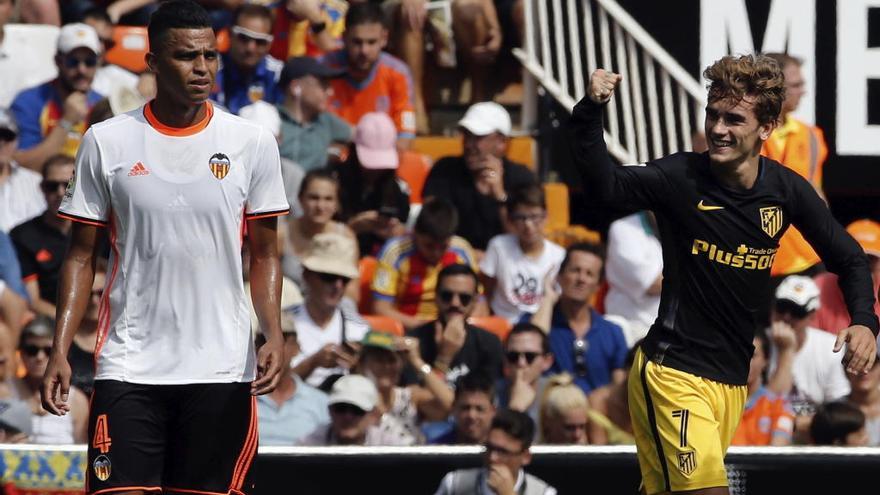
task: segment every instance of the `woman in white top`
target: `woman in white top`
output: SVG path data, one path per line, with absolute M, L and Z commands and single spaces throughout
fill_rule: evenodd
M 421 358 L 418 339 L 407 337 L 398 337 L 388 333 L 369 331 L 362 341 L 362 349 L 357 369 L 359 373 L 365 376 L 375 384 L 379 393 L 379 407 L 383 414 L 379 427 L 389 433 L 399 434 L 403 438 L 403 444 L 420 444 L 425 442 L 419 427 L 420 419 L 435 420 L 445 419 L 451 411 L 454 398 L 454 393 L 442 376 L 435 373 Z M 409 364 L 416 370 L 423 385 L 398 386 L 405 362 Z
M 69 395 L 70 413 L 62 416 L 51 415 L 42 408 L 39 391 L 52 348 L 55 324 L 53 320 L 44 316 L 38 316 L 23 329 L 19 348 L 26 373 L 24 377 L 15 379 L 15 392 L 19 398 L 30 405 L 33 413 L 32 420 L 33 431 L 29 441 L 38 444 L 63 444 L 86 443 L 87 439 L 88 413 L 88 400 L 83 392 L 71 385 Z
M 311 242 L 315 235 L 323 233 L 338 233 L 357 240 L 353 232 L 346 224 L 333 220 L 339 210 L 339 183 L 335 176 L 325 168 L 309 171 L 302 180 L 298 197 L 303 210 L 303 215 L 299 217 L 290 217 L 287 223 L 286 236 L 281 236 L 283 240 L 282 253 L 282 272 L 302 288 L 302 267 L 299 261 L 308 250 Z M 352 280 L 346 288 L 346 295 L 357 303 L 359 297 L 358 280 Z M 356 263 L 360 255 L 356 254 Z

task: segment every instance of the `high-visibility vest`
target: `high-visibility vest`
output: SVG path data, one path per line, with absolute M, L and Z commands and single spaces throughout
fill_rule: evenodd
M 822 130 L 799 121 L 789 115 L 782 126 L 776 129 L 762 147 L 762 154 L 781 163 L 801 175 L 819 191 L 822 187 L 822 171 L 828 152 Z M 774 276 L 802 272 L 819 262 L 820 258 L 796 228 L 792 225 L 780 240 L 780 246 L 770 273 Z

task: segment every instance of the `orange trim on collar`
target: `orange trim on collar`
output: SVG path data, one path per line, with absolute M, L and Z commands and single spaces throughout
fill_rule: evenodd
M 191 136 L 205 129 L 209 123 L 213 115 L 214 111 L 213 106 L 210 101 L 204 102 L 207 108 L 205 117 L 200 121 L 190 126 L 181 128 L 173 127 L 161 123 L 156 117 L 152 110 L 152 101 L 144 105 L 144 115 L 148 123 L 157 131 L 162 134 L 171 136 L 180 137 Z

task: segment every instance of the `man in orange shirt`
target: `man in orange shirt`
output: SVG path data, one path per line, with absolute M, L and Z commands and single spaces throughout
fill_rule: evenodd
M 364 114 L 372 112 L 386 113 L 393 119 L 398 131 L 398 148 L 408 148 L 410 139 L 415 136 L 416 126 L 413 98 L 413 80 L 409 69 L 402 61 L 383 51 L 387 44 L 388 36 L 384 13 L 380 6 L 370 3 L 351 5 L 347 15 L 343 49 L 326 55 L 322 61 L 331 67 L 345 69 L 347 73 L 345 77 L 331 81 L 333 92 L 328 109 L 355 126 Z
M 762 148 L 761 154 L 777 161 L 798 173 L 813 185 L 820 197 L 825 198 L 822 188 L 822 171 L 828 152 L 822 129 L 802 122 L 791 115 L 797 108 L 801 99 L 806 92 L 804 79 L 801 72 L 802 61 L 787 54 L 768 52 L 767 56 L 776 60 L 783 72 L 785 78 L 786 96 L 781 109 L 780 124 L 765 142 Z M 771 272 L 771 276 L 783 276 L 804 272 L 819 262 L 819 257 L 796 228 L 791 227 L 780 240 L 779 247 Z

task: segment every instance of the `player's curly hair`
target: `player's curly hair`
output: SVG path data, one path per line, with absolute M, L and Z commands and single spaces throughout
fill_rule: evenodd
M 724 99 L 731 99 L 738 102 L 747 95 L 755 98 L 754 110 L 759 123 L 763 124 L 778 120 L 785 95 L 784 73 L 775 59 L 762 55 L 749 54 L 740 56 L 725 56 L 706 68 L 703 74 L 708 81 L 708 102 Z

